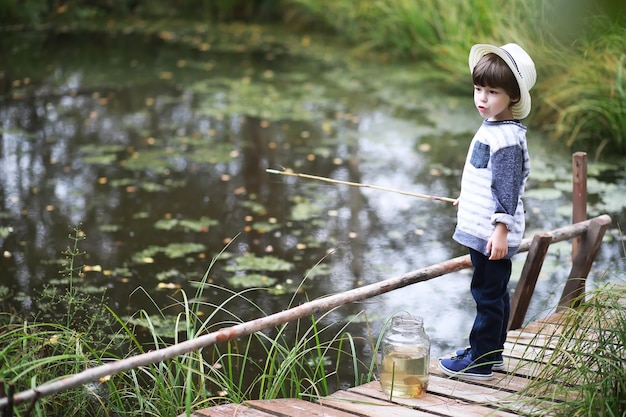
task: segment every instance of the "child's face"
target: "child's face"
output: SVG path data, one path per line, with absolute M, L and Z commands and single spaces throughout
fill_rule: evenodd
M 510 120 L 514 118 L 510 108 L 513 101 L 504 89 L 485 86 L 474 85 L 474 101 L 477 109 L 482 117 L 490 121 Z

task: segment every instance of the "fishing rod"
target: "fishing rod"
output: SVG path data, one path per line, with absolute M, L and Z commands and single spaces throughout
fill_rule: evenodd
M 434 196 L 430 195 L 415 193 L 389 188 L 366 184 L 337 180 L 329 178 L 318 176 L 301 173 L 297 173 L 287 170 L 266 169 L 266 172 L 272 174 L 284 175 L 316 180 L 332 183 L 364 188 L 368 188 L 385 191 L 397 193 L 409 196 L 453 203 L 457 200 L 447 197 Z

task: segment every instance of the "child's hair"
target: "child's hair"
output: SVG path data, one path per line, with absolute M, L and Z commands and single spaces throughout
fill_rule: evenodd
M 509 67 L 502 58 L 493 53 L 488 53 L 481 58 L 474 67 L 472 75 L 474 85 L 485 87 L 502 88 L 514 100 L 519 99 L 521 95 L 518 83 L 514 75 Z

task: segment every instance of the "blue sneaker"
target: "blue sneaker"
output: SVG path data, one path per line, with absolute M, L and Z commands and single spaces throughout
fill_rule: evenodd
M 481 381 L 490 380 L 493 378 L 493 374 L 491 370 L 491 365 L 477 365 L 472 360 L 471 355 L 466 355 L 462 356 L 455 356 L 451 358 L 439 360 L 438 368 L 445 374 L 460 379 Z
M 492 370 L 495 371 L 505 371 L 505 367 L 503 358 L 501 353 L 497 353 L 495 361 L 492 362 Z M 456 356 L 462 356 L 469 355 L 471 352 L 471 347 L 469 347 L 465 348 L 459 349 L 455 352 Z

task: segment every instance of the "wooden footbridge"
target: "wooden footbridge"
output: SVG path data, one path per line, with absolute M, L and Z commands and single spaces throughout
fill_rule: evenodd
M 381 390 L 380 382 L 373 382 L 345 390 L 341 390 L 313 402 L 296 399 L 259 400 L 247 401 L 242 404 L 227 404 L 196 411 L 190 416 L 195 417 L 379 417 L 431 417 L 435 416 L 466 417 L 492 416 L 503 417 L 534 414 L 541 415 L 540 410 L 529 408 L 528 402 L 520 400 L 519 393 L 537 373 L 542 363 L 524 359 L 532 349 L 540 349 L 545 351 L 559 333 L 558 313 L 550 318 L 531 324 L 522 330 L 510 331 L 504 354 L 505 370 L 494 373 L 494 378 L 490 381 L 470 382 L 449 378 L 437 368 L 437 359 L 431 362 L 428 388 L 426 394 L 418 398 L 391 398 Z M 543 346 L 534 345 L 539 339 L 543 342 Z

